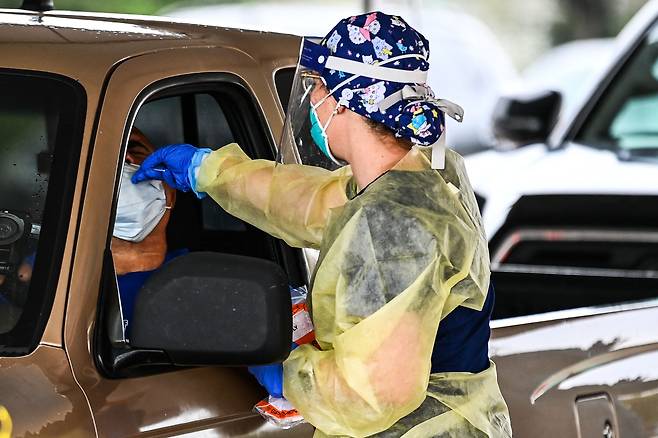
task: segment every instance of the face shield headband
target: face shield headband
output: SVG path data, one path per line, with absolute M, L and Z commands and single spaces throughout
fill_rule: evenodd
M 325 100 L 352 81 L 361 76 L 378 80 L 407 84 L 400 90 L 389 95 L 377 105 L 381 114 L 401 100 L 410 101 L 409 105 L 421 102 L 428 102 L 433 104 L 446 114 L 459 122 L 463 120 L 463 109 L 448 100 L 435 98 L 430 88 L 426 85 L 428 72 L 421 70 L 404 70 L 387 67 L 402 59 L 423 56 L 419 54 L 406 54 L 390 58 L 375 65 L 332 56 L 329 49 L 305 37 L 302 42 L 299 62 L 293 83 L 282 140 L 279 145 L 278 160 L 281 162 L 310 164 L 332 169 L 338 168 L 341 163 L 333 157 L 327 147 L 329 159 L 314 145 L 310 135 L 309 112 L 311 107 L 310 96 L 316 86 L 327 83 L 321 78 L 326 69 L 349 74 L 344 80 L 334 87 L 316 104 L 316 108 Z M 432 150 L 432 168 L 443 168 L 445 149 L 445 132 L 437 142 L 429 146 Z M 343 89 L 342 96 L 334 96 L 338 104 L 325 126 L 330 122 L 340 105 L 349 107 L 348 103 L 342 99 L 348 89 Z M 355 93 L 361 90 L 348 90 Z

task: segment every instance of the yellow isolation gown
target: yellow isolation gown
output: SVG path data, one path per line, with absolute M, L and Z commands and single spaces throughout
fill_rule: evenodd
M 284 395 L 317 430 L 316 436 L 440 437 L 511 437 L 509 414 L 497 384 L 495 365 L 480 373 L 449 372 L 430 375 L 432 350 L 440 321 L 459 305 L 480 311 L 485 301 L 490 279 L 488 250 L 477 205 L 460 156 L 448 150 L 445 170 L 432 170 L 427 152 L 415 147 L 394 167 L 357 194 L 349 166 L 332 172 L 316 167 L 250 159 L 237 144 L 230 144 L 209 155 L 200 167 L 196 190 L 205 192 L 230 213 L 294 246 L 320 249 L 320 255 L 311 285 L 312 316 L 320 349 L 306 344 L 293 351 L 284 363 Z

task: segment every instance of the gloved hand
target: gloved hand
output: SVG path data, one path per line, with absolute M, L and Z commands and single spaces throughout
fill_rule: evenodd
M 206 154 L 213 152 L 209 149 L 200 149 L 188 144 L 177 144 L 160 148 L 145 159 L 140 168 L 136 171 L 131 180 L 135 184 L 147 180 L 155 179 L 164 181 L 173 188 L 180 191 L 187 192 L 195 189 L 196 177 L 195 172 L 197 167 L 199 167 Z
M 269 365 L 255 366 L 248 367 L 249 372 L 256 377 L 258 381 L 268 392 L 272 397 L 283 398 L 283 374 L 282 363 Z

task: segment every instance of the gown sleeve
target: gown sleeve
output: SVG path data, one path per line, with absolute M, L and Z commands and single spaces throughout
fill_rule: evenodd
M 223 208 L 231 214 L 284 241 L 294 247 L 318 248 L 332 208 L 339 207 L 347 201 L 346 186 L 351 177 L 351 171 L 348 166 L 332 172 L 318 167 L 293 164 L 282 165 L 269 160 L 251 160 L 237 144 L 233 143 L 211 153 L 200 166 L 196 189 L 209 195 Z

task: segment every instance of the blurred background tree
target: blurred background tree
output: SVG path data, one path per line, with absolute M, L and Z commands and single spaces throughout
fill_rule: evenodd
M 646 1 L 642 0 L 559 0 L 559 13 L 552 26 L 550 35 L 553 44 L 555 45 L 576 39 L 610 37 L 616 35 L 623 26 Z
M 163 8 L 178 3 L 182 5 L 197 5 L 227 3 L 236 3 L 236 0 L 194 0 L 190 1 L 170 0 L 53 0 L 57 9 L 78 11 L 101 12 L 126 13 L 134 14 L 153 15 Z M 0 0 L 0 8 L 18 8 L 21 4 L 23 0 Z

